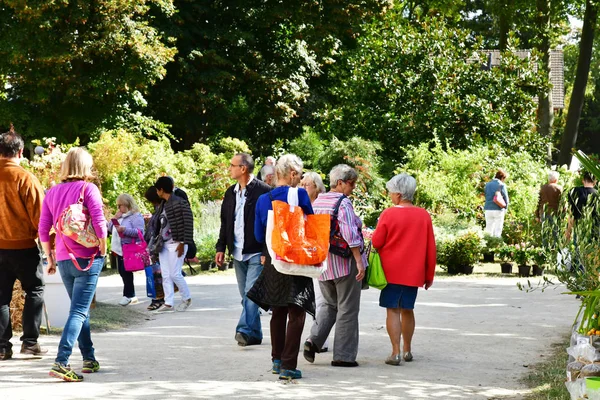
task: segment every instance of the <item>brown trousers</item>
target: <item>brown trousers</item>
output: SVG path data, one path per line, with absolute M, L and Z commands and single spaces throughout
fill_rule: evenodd
M 281 369 L 291 370 L 296 369 L 301 342 L 301 338 L 304 326 L 306 313 L 304 309 L 296 305 L 290 304 L 286 307 L 272 307 L 272 317 L 270 323 L 270 328 L 272 347 L 272 360 L 281 360 Z

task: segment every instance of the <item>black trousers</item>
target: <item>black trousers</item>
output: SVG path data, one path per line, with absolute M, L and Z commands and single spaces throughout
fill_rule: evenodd
M 6 250 L 0 249 L 0 349 L 11 349 L 12 327 L 9 308 L 12 297 L 14 283 L 18 278 L 26 295 L 22 317 L 23 329 L 22 341 L 29 346 L 37 343 L 41 322 L 44 302 L 43 298 L 44 292 L 43 267 L 39 249 L 35 248 L 16 250 Z
M 122 279 L 124 286 L 123 292 L 123 296 L 130 298 L 135 297 L 135 292 L 134 279 L 133 272 L 129 272 L 125 270 L 124 265 L 124 260 L 122 256 L 115 254 L 116 262 L 118 269 L 118 271 Z

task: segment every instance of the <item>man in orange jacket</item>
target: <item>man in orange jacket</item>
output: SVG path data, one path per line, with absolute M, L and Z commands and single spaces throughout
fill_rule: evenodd
M 21 354 L 43 355 L 48 351 L 40 347 L 38 340 L 43 308 L 43 300 L 44 288 L 42 259 L 36 242 L 44 192 L 38 179 L 19 165 L 23 153 L 24 141 L 11 127 L 10 131 L 0 134 L 0 204 L 4 205 L 0 210 L 0 360 L 9 360 L 12 356 L 12 328 L 9 308 L 12 297 L 14 283 L 17 278 L 26 294 L 22 318 L 23 329 Z

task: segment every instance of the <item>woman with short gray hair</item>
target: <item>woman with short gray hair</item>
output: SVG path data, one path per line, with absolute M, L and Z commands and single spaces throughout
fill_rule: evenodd
M 358 317 L 360 305 L 361 288 L 367 262 L 364 252 L 364 241 L 362 235 L 362 222 L 354 211 L 351 200 L 348 198 L 354 190 L 358 176 L 357 171 L 344 163 L 334 167 L 330 173 L 331 190 L 327 193 L 319 195 L 313 204 L 315 214 L 337 215 L 338 232 L 342 246 L 347 250 L 344 255 L 334 254 L 330 249 L 327 260 L 327 269 L 319 278 L 319 287 L 323 296 L 322 303 L 317 305 L 318 311 L 309 337 L 304 343 L 304 356 L 307 361 L 314 362 L 315 354 L 320 352 L 334 325 L 335 329 L 332 367 L 358 367 L 357 358 L 359 339 L 359 326 Z
M 386 185 L 394 207 L 383 210 L 372 238 L 372 245 L 378 251 L 388 285 L 381 291 L 379 305 L 387 309 L 386 327 L 392 346 L 392 353 L 384 363 L 391 365 L 400 365 L 402 359 L 408 362 L 413 360 L 411 343 L 415 328 L 414 305 L 419 287 L 423 287 L 427 290 L 433 283 L 436 263 L 436 247 L 430 215 L 425 209 L 414 206 L 413 201 L 417 185 L 415 178 L 403 172 L 389 180 Z M 401 336 L 403 340 L 403 356 L 400 350 Z

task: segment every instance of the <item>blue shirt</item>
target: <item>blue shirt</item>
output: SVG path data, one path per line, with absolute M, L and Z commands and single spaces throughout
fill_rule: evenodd
M 484 190 L 485 196 L 485 201 L 484 210 L 496 210 L 494 211 L 502 210 L 502 208 L 493 202 L 494 194 L 500 189 L 501 194 L 505 201 L 508 209 L 509 199 L 505 184 L 498 179 L 494 178 L 494 179 L 487 183 Z
M 254 232 L 256 240 L 261 243 L 265 242 L 268 211 L 273 209 L 270 194 L 273 200 L 279 200 L 287 203 L 287 198 L 289 186 L 281 186 L 274 189 L 269 193 L 266 193 L 260 196 L 257 202 L 255 212 L 255 219 Z M 299 187 L 298 192 L 298 204 L 303 210 L 306 215 L 314 214 L 310 199 L 305 189 Z

